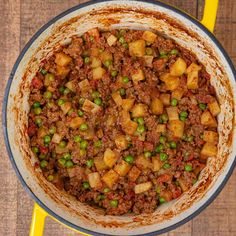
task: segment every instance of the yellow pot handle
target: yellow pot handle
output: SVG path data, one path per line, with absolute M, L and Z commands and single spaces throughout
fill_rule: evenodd
M 208 30 L 212 32 L 214 31 L 214 27 L 215 25 L 217 12 L 219 0 L 205 0 L 205 4 L 204 8 L 203 17 L 201 21 L 201 22 Z

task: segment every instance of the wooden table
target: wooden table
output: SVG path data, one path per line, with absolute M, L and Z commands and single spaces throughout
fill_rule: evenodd
M 21 50 L 33 34 L 44 24 L 50 19 L 65 10 L 75 5 L 86 1 L 70 0 L 0 0 L 0 46 L 1 50 L 0 55 L 0 84 L 1 88 L 0 97 L 2 105 L 4 88 L 11 69 L 15 61 Z M 26 193 L 17 179 L 8 158 L 1 133 L 1 142 L 0 191 L 0 235 L 10 236 L 15 235 L 20 236 L 24 236 L 28 234 L 31 220 L 33 201 Z M 163 235 L 173 236 L 177 235 L 186 236 L 231 236 L 236 235 L 236 172 L 234 172 L 224 189 L 214 202 L 196 218 L 175 230 Z M 236 0 L 220 0 L 220 6 L 218 12 L 215 34 L 228 52 L 235 66 L 236 64 Z M 200 0 L 168 0 L 167 2 L 179 7 L 194 16 L 200 19 L 201 18 L 204 1 Z M 78 235 L 60 224 L 48 218 L 45 228 L 45 235 L 61 235 Z

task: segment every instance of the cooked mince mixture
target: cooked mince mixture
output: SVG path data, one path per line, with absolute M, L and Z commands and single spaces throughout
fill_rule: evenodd
M 31 108 L 29 113 L 28 132 L 31 147 L 45 178 L 58 188 L 74 196 L 81 202 L 103 208 L 106 214 L 115 215 L 121 215 L 127 213 L 151 213 L 160 205 L 179 197 L 198 181 L 199 174 L 206 165 L 207 158 L 216 156 L 218 139 L 216 116 L 220 113 L 220 108 L 216 98 L 216 93 L 210 82 L 211 77 L 206 71 L 204 67 L 191 52 L 181 47 L 173 41 L 153 32 L 126 29 L 107 31 L 93 29 L 80 36 L 74 36 L 65 44 L 54 50 L 51 56 L 43 61 L 40 69 L 32 80 L 29 102 Z

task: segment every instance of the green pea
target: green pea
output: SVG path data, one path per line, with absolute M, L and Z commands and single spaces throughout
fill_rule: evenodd
M 49 132 L 51 134 L 55 134 L 56 132 L 56 128 L 57 127 L 54 126 L 50 127 Z
M 98 141 L 94 141 L 94 145 L 96 148 L 100 148 L 102 145 L 102 140 L 96 140 Z
M 95 98 L 93 99 L 100 97 L 100 93 L 97 91 L 93 91 L 92 94 L 92 98 Z
M 111 75 L 112 77 L 116 77 L 118 73 L 116 70 L 112 70 L 114 71 L 111 71 Z
M 47 100 L 47 106 L 48 108 L 52 108 L 54 106 L 54 102 L 49 100 L 48 102 Z
M 85 100 L 84 98 L 80 98 L 79 100 L 79 104 L 82 105 L 83 105 L 83 104 Z
M 124 37 L 122 35 L 119 39 L 119 41 L 122 45 L 123 44 L 126 42 Z
M 84 113 L 83 111 L 79 110 L 78 110 L 77 114 L 79 115 L 77 116 L 83 117 Z
M 40 167 L 43 168 L 45 168 L 48 164 L 49 163 L 45 160 L 42 160 L 40 163 Z
M 134 160 L 134 157 L 132 155 L 128 155 L 124 157 L 124 159 L 127 163 L 132 164 L 133 164 Z
M 168 57 L 168 56 L 164 54 L 165 55 L 160 55 L 159 58 L 163 59 L 167 59 Z
M 165 51 L 159 51 L 160 56 L 163 56 L 167 54 Z
M 129 82 L 129 78 L 127 76 L 123 76 L 125 77 L 122 77 L 122 82 L 124 83 L 128 83 Z
M 120 32 L 119 33 L 121 36 L 125 34 L 126 32 L 126 30 L 122 29 L 118 31 Z
M 90 187 L 89 183 L 87 182 L 83 182 L 83 188 L 85 189 L 89 189 Z
M 51 97 L 53 96 L 52 92 L 48 91 L 47 90 L 44 94 L 44 98 L 47 99 L 53 98 Z
M 71 158 L 71 154 L 69 153 L 65 153 L 63 156 L 64 159 L 66 160 L 70 160 Z
M 47 136 L 44 136 L 44 143 L 48 143 L 47 144 L 51 142 L 51 137 L 49 135 L 45 135 Z
M 106 188 L 104 188 L 103 192 L 106 193 L 110 192 L 110 190 L 107 186 Z
M 65 90 L 63 92 L 64 95 L 66 95 L 70 93 L 72 91 L 68 88 L 65 88 Z
M 185 171 L 190 172 L 192 171 L 192 166 L 190 164 L 186 164 L 184 168 L 185 168 Z
M 124 42 L 122 46 L 126 48 L 127 50 L 129 46 L 128 47 L 128 43 L 125 42 L 125 44 Z
M 67 161 L 63 158 L 59 158 L 61 159 L 58 159 L 58 163 L 62 166 L 64 167 L 66 162 Z
M 199 103 L 199 105 L 198 105 L 200 109 L 204 111 L 206 109 L 207 105 L 203 103 Z
M 80 130 L 82 131 L 86 131 L 88 129 L 88 125 L 85 123 L 84 123 L 80 125 Z
M 77 136 L 74 136 L 74 141 L 77 143 L 82 141 L 81 137 L 79 135 L 75 135 Z
M 169 119 L 167 114 L 161 114 L 160 118 L 162 122 L 163 123 L 167 123 L 168 119 Z
M 82 140 L 80 143 L 80 148 L 84 150 L 85 148 L 86 150 L 88 146 L 88 142 L 86 140 Z
M 44 159 L 46 156 L 46 155 L 41 153 L 39 156 L 40 159 Z
M 181 122 L 182 120 L 183 122 L 186 121 L 187 118 L 185 117 L 180 116 L 179 118 Z
M 62 85 L 59 89 L 60 94 L 61 93 L 64 93 L 65 89 L 64 85 L 63 87 Z
M 50 182 L 54 180 L 54 176 L 52 175 L 48 175 L 47 180 L 50 181 Z
M 112 65 L 112 60 L 106 60 L 104 63 L 105 66 L 108 67 L 111 65 Z
M 51 73 L 47 73 L 45 77 L 46 80 L 50 81 L 54 81 L 55 76 L 53 76 L 55 75 Z
M 85 57 L 84 59 L 84 63 L 87 64 L 90 62 L 90 58 L 89 57 Z
M 61 148 L 65 148 L 67 144 L 67 142 L 63 140 L 61 142 L 60 140 L 59 147 Z
M 180 112 L 180 117 L 184 117 L 187 118 L 188 116 L 188 112 L 187 111 L 184 111 Z
M 41 114 L 42 110 L 40 107 L 36 107 L 38 108 L 34 108 L 34 113 L 37 115 Z
M 166 202 L 165 198 L 161 197 L 159 197 L 159 203 L 162 204 Z
M 32 147 L 33 154 L 34 153 L 36 154 L 39 153 L 39 148 L 35 146 L 36 147 Z
M 160 153 L 160 160 L 162 161 L 166 161 L 168 159 L 168 155 L 165 153 Z
M 170 54 L 172 55 L 176 55 L 180 52 L 176 49 L 174 49 L 170 51 Z
M 118 200 L 111 200 L 110 202 L 110 206 L 115 208 L 116 207 L 118 206 Z
M 33 103 L 33 108 L 39 108 L 41 106 L 40 102 L 37 101 Z
M 160 144 L 156 147 L 155 152 L 160 153 L 162 150 L 163 152 L 164 147 L 163 144 Z
M 42 124 L 42 119 L 38 117 L 35 119 L 35 124 L 39 126 L 43 125 Z
M 126 90 L 124 88 L 120 88 L 119 91 L 121 96 L 124 96 L 126 94 Z
M 171 149 L 176 149 L 177 147 L 177 145 L 175 141 L 170 141 L 170 143 L 169 144 Z
M 145 157 L 148 158 L 152 156 L 152 153 L 149 151 L 145 151 L 144 154 Z
M 164 169 L 168 169 L 172 167 L 171 166 L 169 163 L 165 163 L 163 166 Z
M 99 195 L 98 195 L 97 199 L 98 201 L 106 199 L 105 198 L 105 196 L 101 194 Z
M 138 133 L 142 134 L 145 130 L 145 126 L 143 125 L 138 125 L 137 130 Z
M 86 154 L 86 150 L 84 149 L 80 149 L 79 154 L 81 156 L 85 156 Z
M 66 102 L 62 99 L 59 99 L 58 102 L 59 107 L 60 106 L 64 104 Z
M 171 100 L 171 106 L 177 106 L 178 102 L 178 100 L 174 98 L 172 99 Z
M 161 191 L 161 190 L 160 186 L 158 186 L 156 187 L 156 191 L 159 195 Z
M 95 104 L 99 106 L 102 104 L 102 99 L 100 98 L 95 98 L 94 101 Z
M 160 136 L 159 141 L 162 145 L 163 144 L 166 142 L 166 137 L 164 136 Z
M 186 139 L 187 142 L 192 142 L 194 140 L 194 136 L 190 135 L 192 136 L 188 136 Z
M 144 119 L 142 117 L 138 117 L 137 119 L 137 123 L 140 125 L 143 125 L 144 123 Z
M 69 161 L 66 161 L 65 166 L 68 168 L 70 168 L 74 166 L 73 162 L 71 160 L 67 160 Z
M 42 68 L 41 68 L 40 72 L 42 75 L 46 75 L 47 74 L 47 70 Z
M 146 54 L 149 55 L 153 55 L 153 49 L 149 47 L 147 47 L 146 50 Z
M 90 160 L 87 160 L 86 164 L 88 168 L 91 168 L 94 164 L 94 160 L 92 159 L 88 159 Z

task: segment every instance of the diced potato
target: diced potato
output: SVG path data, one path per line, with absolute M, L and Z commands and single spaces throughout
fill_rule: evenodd
M 113 58 L 113 57 L 111 53 L 107 51 L 104 51 L 100 53 L 100 57 L 102 62 L 103 63 L 108 60 L 111 60 L 112 62 Z
M 55 58 L 55 63 L 59 66 L 64 67 L 68 65 L 72 60 L 72 58 L 64 53 L 60 52 L 61 53 L 56 53 Z
M 37 132 L 37 134 L 38 138 L 42 138 L 48 134 L 48 132 L 46 128 L 42 127 L 40 127 Z
M 139 39 L 139 40 L 131 42 L 130 44 L 129 42 L 129 52 L 131 56 L 141 57 L 145 55 L 145 41 L 141 39 Z
M 123 177 L 127 175 L 127 174 L 131 168 L 132 166 L 125 161 L 123 160 L 115 166 L 114 169 L 119 175 Z
M 132 77 L 132 79 L 135 84 L 139 82 L 140 81 L 144 80 L 145 79 L 143 70 L 139 69 L 137 70 L 133 73 L 131 77 Z
M 60 106 L 60 107 L 64 114 L 68 114 L 67 113 L 72 107 L 72 103 L 70 102 L 65 102 L 65 103 Z
M 218 141 L 218 133 L 213 131 L 204 131 L 203 136 L 203 140 L 206 142 L 213 143 L 217 143 Z
M 117 40 L 117 39 L 114 35 L 110 35 L 107 39 L 107 42 L 109 46 L 110 46 L 114 45 Z
M 163 164 L 158 157 L 152 157 L 153 171 L 156 172 L 154 171 L 159 171 L 161 168 Z
M 176 107 L 169 107 L 167 108 L 166 109 L 167 113 L 170 121 L 174 120 L 178 120 L 179 119 L 178 108 Z
M 143 117 L 147 115 L 147 105 L 140 103 L 138 104 L 137 104 L 133 107 L 131 111 L 132 113 L 132 117 Z
M 156 39 L 157 35 L 154 33 L 150 31 L 144 31 L 143 36 L 142 34 L 142 38 L 146 41 L 150 43 L 153 43 Z
M 128 145 L 128 142 L 125 136 L 126 135 L 118 135 L 115 139 L 115 143 L 118 149 L 123 150 L 127 149 Z
M 200 71 L 201 70 L 201 66 L 200 66 L 193 62 L 194 63 L 190 63 L 192 64 L 186 69 L 186 73 L 190 73 L 194 71 Z
M 91 48 L 90 53 L 91 51 L 91 57 L 98 57 L 100 53 L 100 52 L 99 48 Z
M 82 107 L 82 109 L 86 112 L 95 113 L 99 111 L 100 111 L 101 107 L 96 104 L 87 99 L 86 99 Z
M 151 103 L 150 108 L 153 114 L 158 115 L 163 113 L 163 104 L 161 100 L 157 98 L 156 98 L 152 100 Z
M 112 95 L 112 97 L 117 106 L 121 106 L 123 103 L 122 98 L 119 92 L 117 91 L 118 92 L 114 92 Z
M 149 182 L 147 182 L 135 185 L 134 190 L 135 194 L 139 194 L 144 192 L 147 191 L 152 188 L 152 184 L 149 180 Z
M 98 79 L 102 79 L 102 78 L 106 72 L 106 70 L 105 69 L 101 67 L 96 67 L 98 68 L 94 68 L 92 71 L 93 77 L 93 79 L 98 80 Z
M 135 166 L 133 166 L 129 172 L 128 174 L 128 178 L 133 182 L 135 182 L 141 173 L 141 171 Z
M 168 90 L 172 91 L 178 88 L 180 84 L 180 81 L 179 77 L 169 76 L 165 79 L 165 88 Z
M 57 133 L 55 133 L 52 138 L 52 143 L 56 143 L 56 144 L 60 143 L 61 139 L 62 141 L 62 136 Z
M 145 157 L 144 155 L 139 155 L 141 156 L 138 156 L 135 162 L 138 168 L 143 169 L 151 168 L 152 166 L 150 159 Z
M 152 67 L 152 65 L 154 57 L 152 56 L 145 55 L 144 57 L 143 55 L 143 58 L 147 67 Z
M 122 128 L 126 134 L 133 135 L 135 132 L 138 126 L 139 125 L 135 122 L 131 120 L 129 120 L 129 121 L 122 125 Z
M 102 183 L 101 181 L 100 174 L 97 172 L 92 172 L 94 173 L 89 173 L 88 176 L 89 186 L 90 184 L 91 188 L 97 188 L 101 187 Z
M 112 169 L 108 171 L 102 178 L 103 181 L 108 187 L 112 189 L 113 185 L 118 181 L 119 177 L 118 173 L 117 173 Z
M 186 72 L 187 65 L 185 61 L 181 58 L 178 58 L 175 62 L 170 68 L 170 74 L 173 76 L 180 76 Z
M 76 80 L 72 80 L 68 82 L 65 84 L 65 87 L 69 88 L 71 91 L 76 92 L 75 82 L 76 83 L 77 83 Z
M 82 123 L 84 123 L 84 119 L 80 117 L 76 117 L 72 119 L 69 124 L 69 127 L 73 129 L 79 128 Z
M 213 117 L 209 111 L 204 111 L 201 116 L 201 124 L 209 127 L 217 127 L 217 123 L 214 117 Z
M 179 120 L 171 120 L 173 121 L 169 121 L 169 128 L 172 132 L 174 137 L 178 138 L 182 138 L 183 137 L 184 129 L 184 122 L 183 122 Z
M 91 62 L 91 66 L 92 68 L 96 68 L 101 67 L 102 64 L 100 59 L 96 58 L 97 57 L 92 57 Z
M 131 110 L 132 106 L 133 107 L 135 99 L 123 99 L 122 101 L 122 105 L 123 109 L 127 111 Z
M 182 89 L 178 88 L 176 90 L 172 91 L 171 97 L 176 99 L 179 100 L 181 99 L 185 91 L 183 90 L 185 89 L 180 88 Z
M 170 94 L 168 94 L 162 93 L 160 96 L 160 100 L 161 100 L 164 106 L 169 106 L 170 104 Z
M 220 112 L 221 110 L 219 105 L 217 101 L 216 100 L 212 103 L 208 103 L 208 107 L 210 111 L 213 116 L 217 116 Z
M 187 88 L 190 89 L 198 89 L 198 71 L 192 71 L 192 72 L 188 74 L 187 79 Z
M 156 127 L 156 132 L 161 133 L 165 133 L 166 131 L 166 125 L 164 124 L 158 124 Z
M 161 74 L 159 78 L 162 82 L 167 82 L 165 81 L 169 79 L 169 77 L 173 77 L 168 73 L 164 73 L 162 74 Z
M 63 67 L 61 66 L 57 66 L 56 69 L 57 75 L 63 78 L 64 78 L 69 74 L 70 70 L 70 68 Z
M 97 170 L 98 171 L 100 171 L 105 170 L 109 168 L 105 163 L 103 157 L 99 156 L 100 157 L 95 157 L 94 159 L 94 163 Z
M 187 181 L 182 178 L 179 178 L 178 181 L 179 184 L 181 189 L 182 189 L 183 193 L 184 192 L 188 190 L 188 186 L 186 182 Z
M 107 148 L 104 153 L 104 157 L 103 158 L 106 165 L 110 168 L 112 168 L 115 164 L 118 158 L 117 154 L 109 148 Z
M 89 82 L 88 79 L 85 79 L 80 82 L 78 84 L 82 92 L 87 92 L 91 90 L 91 87 Z
M 201 155 L 205 157 L 212 157 L 217 155 L 217 146 L 211 143 L 207 142 L 206 142 L 203 147 L 201 151 Z

